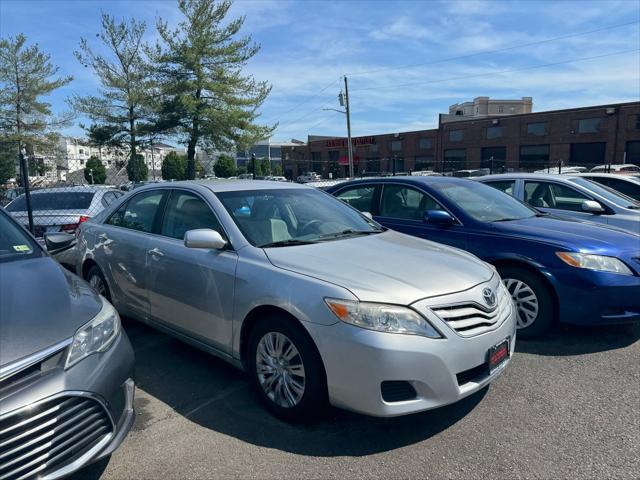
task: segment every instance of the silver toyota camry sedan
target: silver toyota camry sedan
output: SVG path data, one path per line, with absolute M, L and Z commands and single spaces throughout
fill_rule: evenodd
M 228 361 L 247 371 L 258 395 L 275 415 L 300 420 L 319 413 L 326 403 L 375 416 L 403 415 L 452 403 L 486 386 L 502 372 L 513 352 L 515 340 L 515 314 L 510 298 L 494 269 L 466 252 L 385 229 L 365 215 L 323 192 L 303 185 L 253 181 L 207 181 L 157 184 L 135 190 L 81 227 L 77 271 L 122 313 L 149 324 Z

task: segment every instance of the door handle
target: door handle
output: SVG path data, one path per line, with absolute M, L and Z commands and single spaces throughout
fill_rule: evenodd
M 163 257 L 164 255 L 164 254 L 161 250 L 156 247 L 156 248 L 149 250 L 148 253 L 154 257 Z

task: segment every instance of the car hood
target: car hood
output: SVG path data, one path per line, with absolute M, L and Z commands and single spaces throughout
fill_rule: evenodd
M 59 264 L 49 257 L 42 257 L 33 259 L 12 261 L 0 264 L 0 366 L 6 365 L 72 337 L 78 328 L 93 318 L 101 309 L 101 300 L 87 284 L 78 277 L 63 269 Z
M 493 224 L 495 230 L 501 233 L 517 237 L 565 246 L 591 253 L 636 252 L 640 251 L 640 236 L 628 231 L 595 223 L 568 219 L 561 219 L 550 216 L 543 216 L 519 220 L 503 222 Z
M 392 231 L 387 231 L 381 234 L 343 239 L 308 245 L 264 249 L 268 257 L 275 266 L 345 287 L 363 301 L 384 302 L 407 305 L 423 298 L 463 291 L 488 280 L 495 274 L 492 268 L 467 252 Z

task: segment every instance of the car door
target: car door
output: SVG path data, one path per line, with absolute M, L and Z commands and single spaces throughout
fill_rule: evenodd
M 149 309 L 147 263 L 147 252 L 151 234 L 158 228 L 161 209 L 167 190 L 148 190 L 134 196 L 111 215 L 96 232 L 94 255 L 96 260 L 108 278 L 114 303 L 121 312 L 144 320 L 148 319 Z
M 525 180 L 524 185 L 524 201 L 530 205 L 544 212 L 552 214 L 559 217 L 565 217 L 607 224 L 607 220 L 606 216 L 583 211 L 582 204 L 585 200 L 592 200 L 592 198 L 571 187 L 554 182 L 539 180 Z
M 415 187 L 402 184 L 384 184 L 381 192 L 380 207 L 374 219 L 383 225 L 394 230 L 418 237 L 464 249 L 467 247 L 467 236 L 462 225 L 458 222 L 452 225 L 443 226 L 427 223 L 424 219 L 424 213 L 429 210 L 447 210 L 429 194 Z
M 335 196 L 341 200 L 362 212 L 368 212 L 373 215 L 375 213 L 374 200 L 376 197 L 376 185 L 360 184 L 358 185 L 345 188 L 337 192 Z
M 207 228 L 216 230 L 227 240 L 226 236 L 211 206 L 198 194 L 189 190 L 173 189 L 167 201 L 159 235 L 153 238 L 148 248 L 149 296 L 152 319 L 227 353 L 231 353 L 233 301 L 234 297 L 235 274 L 238 257 L 231 247 L 221 250 L 187 248 L 184 244 L 184 234 L 189 230 Z

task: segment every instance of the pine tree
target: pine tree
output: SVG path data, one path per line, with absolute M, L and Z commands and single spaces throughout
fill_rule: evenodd
M 87 182 L 91 184 L 104 184 L 106 180 L 106 169 L 101 160 L 95 156 L 91 156 L 86 163 L 84 170 L 84 176 Z
M 187 178 L 195 178 L 196 169 L 195 158 L 196 148 L 227 151 L 237 146 L 248 146 L 261 139 L 269 137 L 275 127 L 256 125 L 257 112 L 272 88 L 265 82 L 257 81 L 251 76 L 243 76 L 241 69 L 261 48 L 249 36 L 237 36 L 244 22 L 242 17 L 229 21 L 225 19 L 232 1 L 226 0 L 217 3 L 213 0 L 179 0 L 178 7 L 184 18 L 175 31 L 169 28 L 167 23 L 160 19 L 156 24 L 161 40 L 151 55 L 154 60 L 162 97 L 162 105 L 159 115 L 162 120 L 160 128 L 178 135 L 187 146 Z

